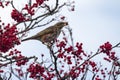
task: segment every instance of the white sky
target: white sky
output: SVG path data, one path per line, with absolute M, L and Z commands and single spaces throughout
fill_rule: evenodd
M 119 6 L 120 2 L 119 0 L 88 0 L 76 0 L 76 8 L 75 12 L 71 13 L 70 13 L 69 17 L 69 21 L 70 25 L 73 29 L 74 32 L 73 33 L 76 41 L 79 41 L 84 43 L 88 50 L 94 50 L 94 48 L 96 48 L 100 45 L 107 41 L 110 41 L 113 45 L 119 42 L 120 40 L 119 33 L 120 35 L 120 4 Z
M 120 0 L 75 0 L 75 11 L 70 13 L 66 11 L 62 11 L 63 15 L 67 16 L 67 21 L 69 22 L 70 26 L 73 30 L 74 41 L 82 42 L 86 51 L 88 53 L 92 51 L 95 52 L 95 50 L 97 50 L 100 45 L 108 41 L 109 41 L 114 45 L 120 42 Z M 16 48 L 19 48 L 22 52 L 23 54 L 28 55 L 35 55 L 40 56 L 40 53 L 44 53 L 47 54 L 48 50 L 41 42 L 33 40 L 29 41 L 27 41 L 22 43 L 21 45 Z M 120 50 L 116 50 L 120 56 L 119 52 Z

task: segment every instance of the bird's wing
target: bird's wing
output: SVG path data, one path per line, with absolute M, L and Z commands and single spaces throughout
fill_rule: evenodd
M 23 41 L 29 40 L 32 39 L 36 39 L 40 40 L 41 37 L 47 34 L 54 33 L 54 26 L 51 26 L 47 28 L 33 36 L 30 37 L 22 40 Z
M 55 26 L 50 26 L 52 27 L 49 27 L 40 32 L 35 35 L 37 36 L 38 35 L 40 37 L 47 34 L 52 33 L 54 32 L 53 27 Z

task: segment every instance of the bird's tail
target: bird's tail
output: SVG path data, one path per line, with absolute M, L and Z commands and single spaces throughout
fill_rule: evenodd
M 33 35 L 32 37 L 31 37 L 21 40 L 21 42 L 29 40 L 35 39 Z
M 21 41 L 21 42 L 26 41 L 31 39 L 27 38 L 22 40 Z

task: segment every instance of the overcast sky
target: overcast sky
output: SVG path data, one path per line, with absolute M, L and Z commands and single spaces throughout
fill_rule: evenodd
M 92 51 L 95 52 L 95 50 L 97 50 L 100 45 L 108 41 L 112 43 L 114 45 L 120 42 L 120 0 L 75 0 L 75 11 L 70 13 L 66 11 L 62 11 L 63 15 L 67 16 L 67 21 L 68 21 L 70 26 L 73 30 L 74 41 L 77 42 L 82 42 L 86 51 L 88 53 Z M 19 46 L 18 45 L 19 50 L 21 50 L 24 55 L 33 55 L 40 56 L 40 53 L 46 53 L 48 50 L 45 45 L 44 46 L 41 42 L 33 40 L 28 41 L 24 42 Z M 120 50 L 117 50 L 115 51 L 119 53 Z M 6 16 L 5 20 L 9 19 Z M 6 11 L 5 10 L 7 16 L 7 9 Z M 4 17 L 4 13 L 2 16 Z M 120 54 L 118 54 L 119 55 L 120 57 Z M 1 13 L 0 15 L 1 17 Z
M 72 28 L 74 32 L 73 33 L 76 41 L 78 41 L 83 42 L 86 47 L 87 48 L 94 50 L 94 48 L 96 48 L 101 44 L 107 41 L 109 41 L 113 44 L 115 44 L 119 42 L 120 40 L 120 36 L 119 38 L 120 32 L 120 1 L 118 0 L 87 0 L 76 0 L 76 7 L 75 12 L 69 14 L 72 14 L 70 15 L 69 16 L 69 21 L 70 25 Z

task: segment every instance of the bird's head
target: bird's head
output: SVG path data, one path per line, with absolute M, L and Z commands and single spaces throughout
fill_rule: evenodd
M 64 28 L 63 27 L 68 25 L 68 22 L 58 22 L 57 24 L 56 22 L 56 27 L 60 29 Z

